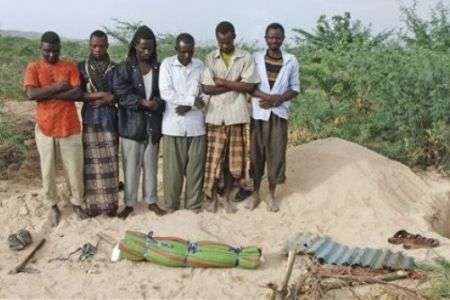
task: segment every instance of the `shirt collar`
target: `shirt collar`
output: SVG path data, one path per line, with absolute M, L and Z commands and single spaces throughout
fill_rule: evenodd
M 184 65 L 179 61 L 177 56 L 174 56 L 172 61 L 172 65 L 180 67 L 183 67 L 190 68 L 194 66 L 194 57 L 192 60 L 189 64 L 185 66 L 186 65 Z
M 232 59 L 235 58 L 239 58 L 244 56 L 245 54 L 245 52 L 237 48 L 235 48 L 233 53 L 232 55 Z M 217 59 L 221 57 L 220 49 L 216 49 L 214 53 L 214 57 Z
M 293 59 L 293 56 L 290 54 L 286 52 L 282 51 L 283 65 L 285 65 Z M 264 61 L 265 57 L 266 54 L 268 49 L 267 49 L 264 51 L 259 52 L 259 59 L 262 61 Z M 256 57 L 258 57 L 257 55 Z

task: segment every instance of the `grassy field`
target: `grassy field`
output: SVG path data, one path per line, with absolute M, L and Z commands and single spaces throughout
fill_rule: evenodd
M 329 18 L 322 16 L 317 22 L 316 30 L 309 32 L 295 28 L 296 39 L 289 42 L 288 50 L 296 55 L 300 61 L 302 92 L 294 102 L 290 119 L 291 142 L 301 143 L 320 138 L 335 136 L 359 143 L 389 157 L 413 166 L 434 166 L 444 173 L 450 172 L 450 25 L 447 8 L 441 5 L 437 7 L 428 19 L 419 18 L 414 8 L 403 8 L 404 30 L 397 32 L 374 33 L 359 21 L 352 20 L 349 14 Z M 0 37 L 0 99 L 23 99 L 21 83 L 26 63 L 38 57 L 38 41 L 22 38 Z M 63 44 L 62 55 L 77 62 L 87 56 L 87 42 L 67 42 Z M 168 34 L 159 37 L 159 59 L 174 54 L 174 35 Z M 111 45 L 110 54 L 114 60 L 119 61 L 125 57 L 127 47 L 122 44 Z M 21 140 L 8 134 L 7 125 L 3 121 L 0 125 L 0 135 L 13 144 Z M 197 55 L 202 59 L 213 46 L 197 48 Z

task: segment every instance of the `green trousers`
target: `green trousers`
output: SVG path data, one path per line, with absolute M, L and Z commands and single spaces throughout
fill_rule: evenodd
M 163 171 L 164 199 L 166 207 L 172 209 L 180 209 L 181 195 L 183 189 L 184 179 L 186 177 L 185 194 L 185 207 L 188 209 L 196 209 L 201 208 L 203 197 L 203 184 L 204 170 L 206 155 L 206 143 L 205 136 L 187 137 L 163 136 Z

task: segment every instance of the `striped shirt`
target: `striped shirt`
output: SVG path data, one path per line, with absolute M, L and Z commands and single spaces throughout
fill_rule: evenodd
M 267 75 L 269 83 L 270 89 L 272 89 L 274 84 L 281 69 L 283 65 L 283 59 L 282 57 L 278 58 L 274 58 L 269 56 L 269 54 L 265 54 L 265 63 Z

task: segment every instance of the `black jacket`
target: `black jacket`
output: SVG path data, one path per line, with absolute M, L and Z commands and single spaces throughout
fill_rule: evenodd
M 140 105 L 140 101 L 146 98 L 143 77 L 140 71 L 137 60 L 133 57 L 128 57 L 126 60 L 119 64 L 114 73 L 113 86 L 114 93 L 118 100 L 118 115 L 119 119 L 118 126 L 119 136 L 138 141 L 145 141 L 150 135 L 153 144 L 158 143 L 162 135 L 161 132 L 162 116 L 164 109 L 164 102 L 160 99 L 160 95 L 158 86 L 159 70 L 159 63 L 152 66 L 153 77 L 152 88 L 150 99 L 155 98 L 158 104 L 157 110 L 153 111 L 144 110 Z
M 104 130 L 112 132 L 117 132 L 117 111 L 116 104 L 107 106 L 103 106 L 96 108 L 88 103 L 83 103 L 82 111 L 81 112 L 82 116 L 83 124 L 90 126 L 100 126 Z M 111 62 L 111 66 L 106 72 L 104 77 L 103 88 L 95 87 L 100 91 L 112 92 L 113 78 L 116 66 L 115 62 Z M 80 76 L 81 85 L 80 86 L 83 91 L 86 92 L 88 91 L 87 87 L 89 83 L 89 75 L 86 68 L 87 61 L 81 61 L 78 65 Z

